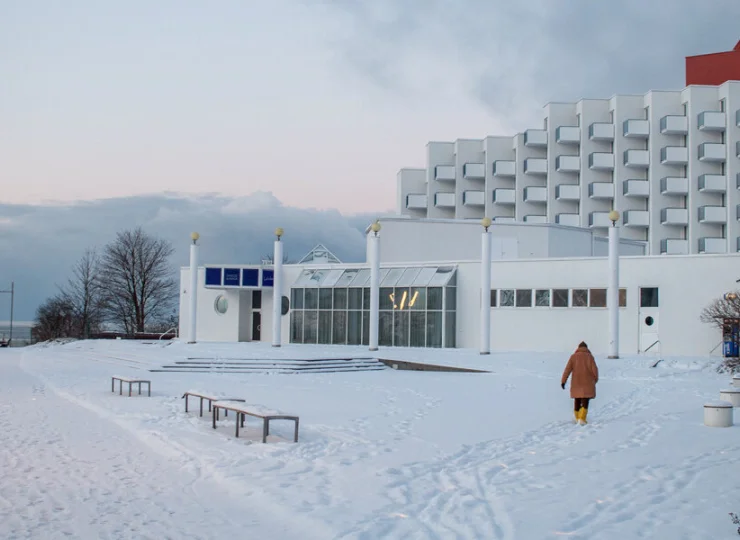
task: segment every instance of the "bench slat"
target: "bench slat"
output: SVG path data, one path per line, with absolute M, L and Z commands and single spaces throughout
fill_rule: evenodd
M 294 419 L 299 417 L 267 408 L 260 405 L 254 405 L 231 401 L 214 401 L 214 406 L 239 412 L 253 416 L 264 418 L 276 418 L 281 417 L 283 418 Z

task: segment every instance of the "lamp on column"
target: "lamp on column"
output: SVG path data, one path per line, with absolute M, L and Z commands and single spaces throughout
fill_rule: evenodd
M 369 337 L 368 342 L 370 351 L 374 351 L 378 350 L 379 324 L 379 271 L 380 259 L 379 245 L 380 239 L 378 235 L 381 229 L 381 223 L 377 220 L 371 224 L 370 229 L 373 233 L 368 240 L 370 243 L 369 256 L 371 268 L 370 283 L 370 304 Z
M 190 281 L 189 330 L 188 343 L 192 344 L 196 343 L 197 321 L 197 299 L 198 277 L 198 247 L 197 242 L 200 237 L 199 232 L 192 232 L 190 236 L 192 242 L 190 248 Z
M 480 307 L 481 311 L 480 334 L 480 354 L 485 355 L 490 354 L 490 324 L 491 308 L 490 304 L 491 278 L 491 235 L 489 231 L 492 221 L 490 217 L 485 217 L 481 220 L 481 224 L 484 230 L 481 239 L 481 272 Z
M 620 214 L 617 210 L 613 209 L 607 215 L 613 226 L 609 228 L 608 241 L 609 259 L 609 276 L 608 299 L 607 303 L 609 315 L 609 353 L 608 358 L 613 359 L 619 358 L 619 229 L 616 225 L 620 218 Z
M 282 341 L 281 337 L 282 281 L 283 247 L 281 239 L 284 233 L 284 229 L 278 226 L 274 232 L 276 239 L 274 243 L 273 266 L 273 300 L 272 343 L 272 347 L 280 347 Z

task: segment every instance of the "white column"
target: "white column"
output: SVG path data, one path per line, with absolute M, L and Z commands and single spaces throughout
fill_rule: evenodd
M 274 267 L 273 288 L 273 299 L 272 342 L 273 347 L 281 347 L 281 319 L 282 315 L 281 311 L 282 303 L 282 275 L 283 253 L 283 246 L 279 236 L 274 243 L 273 269 Z
M 609 260 L 609 272 L 608 295 L 607 303 L 609 314 L 609 354 L 608 358 L 613 359 L 619 358 L 619 228 L 615 225 L 609 228 L 608 238 Z
M 191 237 L 192 241 L 190 248 L 190 286 L 189 290 L 190 294 L 189 299 L 189 328 L 188 343 L 196 343 L 197 319 L 197 302 L 198 280 L 198 248 L 197 241 L 199 237 L 198 233 L 192 233 Z
M 491 233 L 487 230 L 482 233 L 481 240 L 481 289 L 480 293 L 481 309 L 480 336 L 480 354 L 485 355 L 490 353 L 490 324 L 491 311 L 490 302 L 491 280 Z
M 370 305 L 369 338 L 369 351 L 378 351 L 379 315 L 379 283 L 380 261 L 380 251 L 379 253 L 380 238 L 376 232 L 369 232 L 369 259 L 371 273 L 370 282 Z

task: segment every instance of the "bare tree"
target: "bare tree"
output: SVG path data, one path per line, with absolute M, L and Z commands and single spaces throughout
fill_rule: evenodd
M 76 337 L 76 327 L 74 313 L 74 306 L 62 295 L 57 295 L 48 299 L 37 308 L 35 322 L 32 328 L 32 335 L 35 341 L 45 341 L 53 339 L 69 337 Z
M 101 261 L 101 275 L 106 287 L 106 309 L 107 319 L 127 333 L 144 332 L 149 324 L 161 318 L 171 310 L 178 293 L 178 285 L 168 261 L 174 250 L 168 241 L 150 236 L 139 227 L 134 230 L 128 230 L 118 233 L 116 239 L 105 247 Z
M 61 289 L 61 294 L 73 311 L 74 322 L 77 327 L 76 337 L 87 339 L 93 333 L 100 332 L 104 317 L 105 297 L 100 274 L 100 259 L 95 249 L 88 249 L 73 268 L 72 275 Z
M 703 309 L 700 316 L 701 322 L 711 324 L 720 329 L 724 334 L 728 329 L 728 325 L 734 324 L 740 320 L 740 291 L 733 293 L 729 293 L 721 298 L 716 299 Z

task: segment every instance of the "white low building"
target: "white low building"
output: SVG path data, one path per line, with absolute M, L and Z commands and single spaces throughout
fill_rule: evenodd
M 606 239 L 587 229 L 545 224 L 496 224 L 492 225 L 491 350 L 572 351 L 582 339 L 597 353 L 607 353 L 609 343 L 609 321 L 606 292 L 609 275 Z M 481 311 L 480 224 L 472 221 L 395 219 L 383 220 L 380 243 L 379 346 L 479 348 L 480 343 Z M 703 308 L 735 286 L 740 259 L 737 254 L 707 255 L 645 256 L 645 244 L 624 238 L 620 243 L 620 327 L 619 348 L 621 352 L 669 355 L 703 355 L 721 353 L 722 332 L 698 319 Z M 370 269 L 368 264 L 343 264 L 332 256 L 299 264 L 283 265 L 281 343 L 368 345 L 370 321 Z M 272 341 L 273 267 L 268 265 L 206 264 L 198 268 L 196 340 L 233 342 Z M 181 268 L 180 332 L 184 339 L 188 335 L 190 319 L 190 268 Z

